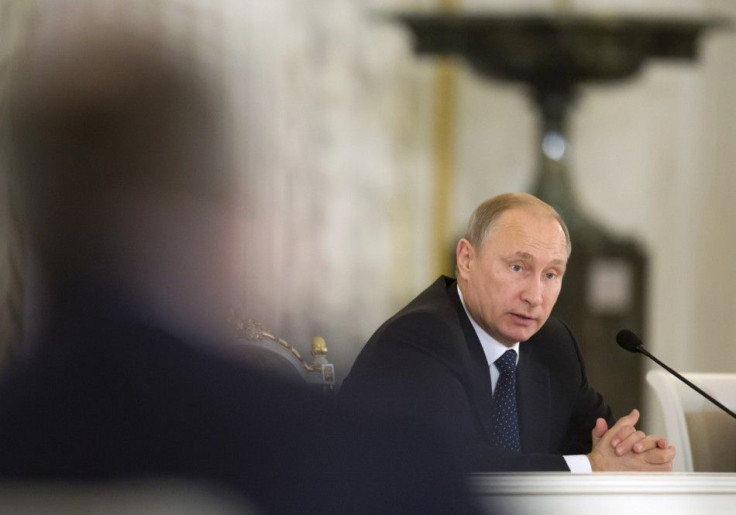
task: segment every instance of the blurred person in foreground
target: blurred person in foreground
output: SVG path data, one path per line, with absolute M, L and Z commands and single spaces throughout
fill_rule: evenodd
M 588 383 L 579 348 L 568 327 L 550 314 L 559 295 L 571 248 L 570 235 L 561 216 L 550 206 L 529 194 L 503 194 L 485 201 L 473 212 L 466 235 L 456 247 L 457 279 L 441 277 L 376 331 L 359 355 L 340 392 L 345 402 L 389 409 L 396 413 L 418 413 L 426 419 L 426 427 L 438 428 L 455 446 L 466 469 L 472 471 L 670 471 L 675 451 L 664 439 L 635 430 L 639 415 L 636 410 L 617 421 L 601 397 Z
M 91 481 L 170 477 L 216 485 L 247 499 L 265 513 L 446 513 L 471 511 L 460 475 L 395 437 L 380 420 L 365 415 L 360 433 L 344 426 L 325 398 L 247 367 L 224 345 L 219 345 L 238 265 L 236 189 L 228 166 L 220 107 L 213 101 L 212 84 L 182 52 L 173 52 L 152 36 L 124 27 L 96 27 L 38 41 L 29 47 L 13 81 L 8 107 L 14 183 L 22 197 L 34 281 L 31 317 L 35 327 L 25 343 L 26 354 L 0 381 L 0 478 Z

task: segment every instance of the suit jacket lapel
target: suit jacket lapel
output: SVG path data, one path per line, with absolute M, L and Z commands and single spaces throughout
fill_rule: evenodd
M 520 346 L 520 359 L 517 371 L 517 405 L 519 420 L 522 451 L 526 453 L 539 452 L 548 452 L 550 435 L 549 426 L 538 421 L 550 420 L 551 414 L 550 388 L 548 372 L 534 358 L 534 342 L 522 342 Z
M 463 307 L 458 295 L 455 281 L 448 288 L 448 293 L 458 316 L 469 354 L 467 367 L 469 371 L 468 384 L 470 400 L 488 442 L 491 442 L 491 426 L 493 406 L 492 389 L 490 371 L 485 354 L 475 331 Z

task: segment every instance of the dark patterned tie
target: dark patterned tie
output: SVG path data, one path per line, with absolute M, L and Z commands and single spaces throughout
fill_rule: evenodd
M 494 402 L 494 408 L 492 420 L 493 443 L 496 447 L 509 450 L 521 451 L 516 399 L 516 354 L 515 350 L 508 350 L 494 362 L 500 373 L 493 396 Z

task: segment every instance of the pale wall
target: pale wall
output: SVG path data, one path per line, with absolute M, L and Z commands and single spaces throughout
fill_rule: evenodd
M 204 15 L 186 31 L 204 54 L 221 61 L 232 87 L 232 132 L 237 149 L 236 163 L 249 192 L 245 199 L 249 256 L 244 269 L 242 305 L 305 352 L 313 335 L 325 335 L 340 373 L 344 374 L 375 327 L 433 279 L 433 146 L 436 68 L 431 59 L 416 60 L 406 33 L 400 27 L 370 15 L 364 7 L 432 6 L 429 0 L 362 2 L 342 0 L 179 0 L 174 4 L 196 6 Z M 735 323 L 736 276 L 731 270 L 736 254 L 733 233 L 736 153 L 729 141 L 736 128 L 736 35 L 732 32 L 709 35 L 703 41 L 698 65 L 652 63 L 635 79 L 619 87 L 587 87 L 572 120 L 574 181 L 586 210 L 617 231 L 636 236 L 651 253 L 651 272 L 647 347 L 682 370 L 736 371 Z M 455 163 L 450 191 L 452 231 L 459 234 L 472 207 L 489 195 L 528 188 L 534 164 L 535 115 L 524 94 L 511 85 L 483 82 L 460 64 L 456 71 Z M 716 7 L 736 15 L 732 2 L 625 2 L 629 10 L 657 9 L 692 15 Z M 575 9 L 613 10 L 621 2 L 557 2 L 534 0 L 523 5 L 551 8 L 564 4 Z M 168 10 L 165 26 L 174 33 L 183 22 L 180 8 Z M 472 4 L 508 7 L 509 3 L 476 1 Z M 222 25 L 213 25 L 213 12 L 224 15 Z

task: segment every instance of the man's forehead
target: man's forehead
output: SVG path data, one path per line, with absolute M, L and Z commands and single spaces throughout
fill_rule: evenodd
M 511 246 L 505 251 L 528 257 L 534 257 L 535 251 L 547 251 L 552 252 L 559 251 L 563 254 L 566 262 L 567 252 L 567 241 L 565 233 L 558 220 L 551 214 L 540 209 L 524 209 L 514 208 L 502 213 L 496 222 L 490 229 L 483 242 L 484 249 L 488 244 L 503 244 L 503 246 Z
M 560 223 L 554 215 L 550 212 L 537 207 L 517 207 L 502 212 L 491 228 L 491 233 L 495 228 L 500 229 L 508 228 L 513 229 L 521 229 L 530 232 L 534 232 L 549 231 L 553 226 L 564 238 L 564 232 Z

